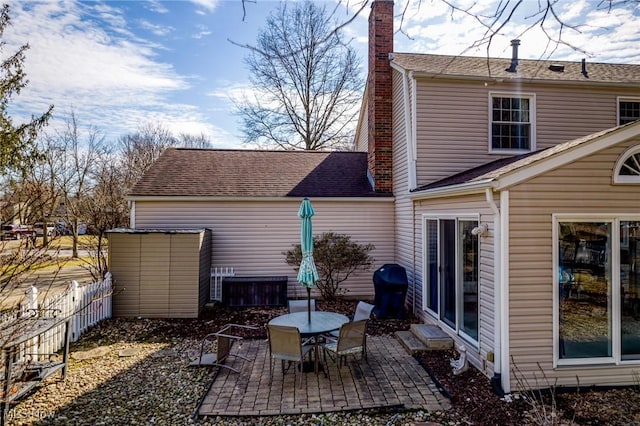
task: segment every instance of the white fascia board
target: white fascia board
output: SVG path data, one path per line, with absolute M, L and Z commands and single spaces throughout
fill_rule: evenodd
M 488 179 L 482 181 L 466 183 L 428 190 L 418 191 L 410 194 L 409 198 L 414 201 L 425 199 L 430 199 L 434 198 L 467 195 L 471 194 L 484 193 L 486 189 L 494 189 L 493 179 Z
M 129 201 L 137 201 L 142 202 L 146 201 L 161 202 L 169 201 L 178 202 L 209 202 L 213 201 L 218 202 L 277 202 L 290 201 L 299 202 L 306 197 L 229 197 L 207 196 L 128 196 L 124 198 Z M 309 197 L 314 202 L 330 201 L 331 202 L 379 202 L 386 203 L 395 201 L 395 197 Z
M 613 131 L 593 140 L 569 149 L 568 150 L 541 160 L 535 163 L 499 177 L 496 181 L 495 189 L 500 191 L 527 180 L 585 157 L 629 139 L 640 136 L 640 121 L 631 125 Z

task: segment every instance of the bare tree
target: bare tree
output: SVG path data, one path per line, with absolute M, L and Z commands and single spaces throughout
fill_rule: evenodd
M 480 36 L 474 40 L 470 40 L 466 50 L 484 47 L 489 55 L 489 51 L 496 36 L 500 34 L 513 33 L 512 38 L 519 38 L 535 28 L 540 28 L 547 40 L 540 53 L 540 57 L 551 57 L 559 47 L 564 46 L 581 53 L 589 55 L 585 47 L 571 42 L 568 34 L 580 34 L 591 25 L 585 18 L 571 21 L 560 12 L 566 7 L 576 3 L 572 0 L 543 0 L 539 1 L 509 0 L 496 1 L 493 9 L 487 9 L 487 2 L 456 0 L 396 0 L 397 17 L 400 21 L 397 31 L 411 38 L 406 26 L 412 17 L 429 7 L 435 2 L 444 4 L 448 8 L 451 19 L 462 15 L 470 17 L 478 26 L 484 30 Z M 343 6 L 346 12 L 345 18 L 335 24 L 332 29 L 320 43 L 330 42 L 332 36 L 354 21 L 359 16 L 367 11 L 374 0 L 339 0 L 337 4 Z M 640 0 L 595 0 L 589 3 L 590 10 L 610 13 L 617 9 L 627 8 L 634 9 L 640 5 Z M 243 20 L 245 19 L 249 5 L 256 0 L 242 0 Z M 259 49 L 259 46 L 242 46 L 251 49 Z M 519 23 L 524 23 L 524 28 L 520 27 Z
M 209 137 L 202 133 L 200 135 L 196 135 L 181 133 L 177 136 L 178 146 L 186 148 L 197 148 L 201 149 L 212 148 L 212 144 Z
M 149 123 L 140 127 L 137 132 L 121 137 L 119 142 L 121 158 L 121 167 L 125 173 L 121 184 L 128 189 L 132 188 L 135 184 L 162 153 L 166 148 L 178 145 L 178 141 L 169 130 L 158 123 Z
M 94 182 L 92 178 L 100 158 L 106 151 L 104 136 L 95 127 L 89 126 L 84 132 L 79 126 L 75 113 L 72 111 L 66 122 L 66 127 L 55 137 L 59 151 L 63 153 L 65 166 L 57 178 L 57 185 L 60 189 L 61 197 L 64 202 L 64 213 L 67 225 L 70 225 L 73 239 L 72 250 L 72 257 L 78 258 L 78 226 L 80 219 L 83 219 L 83 208 L 86 199 L 90 197 Z
M 250 81 L 254 93 L 251 99 L 247 97 L 238 103 L 236 111 L 242 122 L 241 126 L 245 142 L 282 149 L 320 150 L 325 149 L 347 149 L 352 142 L 355 119 L 358 112 L 363 84 L 355 51 L 344 42 L 341 32 L 334 29 L 333 14 L 329 14 L 324 8 L 310 1 L 302 3 L 284 3 L 268 19 L 265 27 L 258 36 L 257 45 L 250 49 L 245 61 L 251 73 Z
M 92 181 L 94 185 L 89 196 L 83 198 L 79 204 L 81 214 L 91 226 L 95 234 L 94 239 L 86 244 L 83 248 L 87 250 L 92 258 L 91 262 L 87 262 L 86 267 L 95 279 L 101 279 L 108 270 L 105 243 L 106 231 L 110 229 L 127 226 L 129 217 L 129 209 L 125 197 L 127 189 L 122 184 L 127 174 L 119 164 L 118 154 L 103 151 L 98 158 L 92 171 Z

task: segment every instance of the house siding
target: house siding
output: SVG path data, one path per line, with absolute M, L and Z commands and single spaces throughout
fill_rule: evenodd
M 356 132 L 355 151 L 360 152 L 368 152 L 368 114 L 365 113 L 361 115 Z M 367 101 L 365 96 L 362 107 L 363 111 L 367 112 Z
M 470 362 L 477 368 L 489 376 L 493 374 L 493 363 L 487 362 L 487 353 L 495 351 L 494 338 L 494 262 L 493 240 L 494 232 L 493 214 L 483 194 L 462 196 L 457 198 L 439 198 L 427 200 L 415 200 L 415 242 L 417 253 L 416 274 L 420 282 L 419 297 L 416 303 L 420 308 L 415 312 L 425 323 L 439 324 L 442 329 L 453 337 L 457 345 L 462 343 L 467 349 Z M 479 331 L 478 348 L 474 348 L 467 342 L 458 336 L 447 326 L 439 321 L 424 310 L 422 295 L 424 249 L 423 248 L 423 219 L 424 215 L 434 216 L 451 215 L 479 215 L 479 222 L 488 225 L 488 231 L 483 237 L 479 238 Z
M 175 229 L 208 228 L 212 229 L 211 266 L 224 267 L 234 267 L 237 276 L 288 276 L 288 297 L 305 297 L 306 291 L 297 283 L 295 270 L 286 264 L 284 253 L 298 243 L 300 238 L 300 220 L 297 215 L 300 199 L 267 201 L 259 198 L 254 201 L 136 201 L 136 228 L 151 229 Z M 372 275 L 374 269 L 394 259 L 393 198 L 365 200 L 330 201 L 317 198 L 312 200 L 316 214 L 313 219 L 313 231 L 315 236 L 328 231 L 349 235 L 354 241 L 363 244 L 373 243 L 376 247 L 372 254 L 375 260 L 372 270 L 355 272 L 346 282 L 347 297 L 360 298 L 372 298 L 374 294 Z
M 406 123 L 404 111 L 404 91 L 402 74 L 394 70 L 393 75 L 393 167 L 393 191 L 396 199 L 395 206 L 395 230 L 396 238 L 394 262 L 402 266 L 406 269 L 409 284 L 406 303 L 413 312 L 414 288 L 415 275 L 414 273 L 412 201 L 409 197 L 409 169 L 407 155 L 407 140 Z
M 417 172 L 417 186 L 425 185 L 465 170 L 507 156 L 498 154 L 489 154 L 488 106 L 489 92 L 536 94 L 536 149 L 541 149 L 612 127 L 617 126 L 617 96 L 640 96 L 640 89 L 597 87 L 569 86 L 512 82 L 503 83 L 471 81 L 417 78 L 417 113 L 420 118 L 417 124 L 418 155 Z
M 640 210 L 640 187 L 636 185 L 612 185 L 612 175 L 615 162 L 625 149 L 640 142 L 636 140 L 615 146 L 534 178 L 510 189 L 509 245 L 510 249 L 509 276 L 510 354 L 513 360 L 512 371 L 516 366 L 520 377 L 512 376 L 512 389 L 524 381 L 535 387 L 547 387 L 556 381 L 558 385 L 577 386 L 576 375 L 580 377 L 579 386 L 602 385 L 635 385 L 633 372 L 640 368 L 638 363 L 624 365 L 553 367 L 553 261 L 552 214 L 566 213 L 577 214 L 637 214 Z M 541 371 L 545 371 L 546 381 L 540 382 Z

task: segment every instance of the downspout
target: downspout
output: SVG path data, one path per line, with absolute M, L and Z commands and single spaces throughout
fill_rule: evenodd
M 131 229 L 135 229 L 135 201 L 131 201 L 133 200 L 129 201 L 130 217 L 130 227 Z
M 494 223 L 494 237 L 493 235 L 494 257 L 494 374 L 491 380 L 492 390 L 502 397 L 505 393 L 502 386 L 501 372 L 502 374 L 502 343 L 501 339 L 502 333 L 501 321 L 502 313 L 502 284 L 501 273 L 502 269 L 501 262 L 501 220 L 500 211 L 493 198 L 492 190 L 488 188 L 485 191 L 486 199 L 493 213 Z
M 408 173 L 408 190 L 410 191 L 416 188 L 416 159 L 415 134 L 416 130 L 415 121 L 413 119 L 415 111 L 415 87 L 413 87 L 413 97 L 408 87 L 413 81 L 413 72 L 407 73 L 405 69 L 402 69 L 403 85 L 404 115 L 405 127 L 406 149 Z
M 510 393 L 510 361 L 509 338 L 509 269 L 510 265 L 508 257 L 510 252 L 509 245 L 509 191 L 500 191 L 501 228 L 501 235 L 500 246 L 501 260 L 500 264 L 501 268 L 500 276 L 501 306 L 500 328 L 501 334 L 501 368 L 504 374 L 502 376 L 502 388 L 505 393 Z M 506 255 L 507 259 L 503 259 Z
M 410 82 L 413 81 L 413 71 L 408 74 L 403 67 L 400 71 L 402 76 L 405 131 L 406 149 L 408 177 L 407 182 L 407 191 L 409 192 L 417 186 L 416 182 L 415 139 L 415 123 L 413 119 L 415 108 L 415 87 L 413 93 L 413 98 L 409 89 Z M 412 277 L 413 281 L 412 302 L 412 313 L 416 313 L 416 295 L 417 291 L 416 272 L 416 245 L 415 234 L 416 230 L 415 219 L 415 202 L 411 200 L 412 240 Z

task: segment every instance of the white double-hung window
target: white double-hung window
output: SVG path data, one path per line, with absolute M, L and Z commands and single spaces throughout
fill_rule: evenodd
M 640 98 L 631 98 L 620 97 L 618 100 L 618 124 L 621 125 L 640 119 Z
M 529 152 L 535 150 L 535 96 L 531 94 L 523 94 L 503 93 L 491 92 L 489 96 L 489 151 L 495 153 L 510 153 Z

